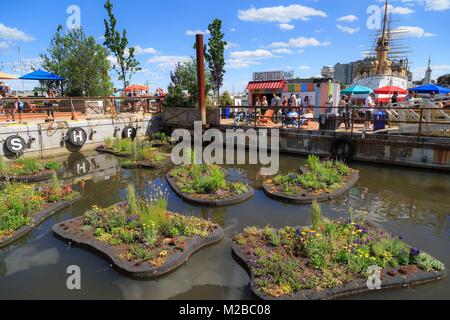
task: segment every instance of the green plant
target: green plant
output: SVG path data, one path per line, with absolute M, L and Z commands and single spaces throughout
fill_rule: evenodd
M 445 269 L 445 268 L 444 264 L 427 254 L 422 252 L 414 258 L 414 262 L 422 269 L 427 272 L 429 272 L 433 270 L 437 271 L 441 271 Z
M 312 224 L 314 229 L 318 230 L 322 222 L 321 208 L 317 201 L 315 200 L 313 200 L 311 208 L 311 212 Z
M 113 148 L 114 144 L 114 142 L 112 138 L 110 137 L 108 137 L 104 139 L 104 146 L 108 149 L 109 149 Z
M 137 199 L 136 192 L 135 188 L 133 184 L 128 184 L 127 187 L 127 201 L 129 210 L 131 214 L 136 215 L 139 213 L 139 204 Z

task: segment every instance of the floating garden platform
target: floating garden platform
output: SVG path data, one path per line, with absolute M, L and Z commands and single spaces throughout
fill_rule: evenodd
M 340 196 L 346 192 L 356 184 L 359 178 L 359 171 L 350 168 L 341 162 L 331 161 L 320 161 L 318 157 L 314 156 L 308 156 L 307 165 L 301 168 L 298 173 L 290 173 L 286 175 L 278 175 L 273 178 L 266 180 L 263 184 L 263 191 L 270 197 L 279 200 L 288 202 L 305 204 L 310 203 L 315 200 L 319 202 L 331 200 Z
M 0 248 L 6 247 L 31 231 L 48 218 L 57 212 L 62 210 L 70 206 L 81 199 L 80 193 L 71 190 L 70 185 L 61 186 L 57 183 L 53 183 L 49 186 L 40 186 L 19 184 L 7 185 L 0 193 Z
M 94 207 L 83 216 L 54 225 L 52 229 L 57 236 L 74 244 L 90 249 L 111 261 L 116 269 L 128 276 L 134 278 L 152 278 L 161 276 L 172 271 L 182 265 L 194 253 L 204 247 L 220 241 L 223 237 L 223 231 L 219 226 L 211 222 L 200 218 L 172 213 L 167 211 L 167 196 L 161 192 L 150 201 L 137 199 L 134 187 L 129 186 L 127 192 L 127 201 L 104 209 Z
M 24 158 L 9 162 L 4 162 L 0 157 L 0 180 L 16 182 L 34 182 L 50 180 L 54 172 L 58 175 L 63 174 L 65 170 L 61 163 L 50 161 L 44 161 L 36 159 Z
M 166 174 L 167 181 L 178 196 L 187 201 L 195 204 L 209 206 L 224 206 L 237 204 L 247 200 L 253 196 L 254 192 L 253 188 L 241 182 L 231 182 L 226 180 L 224 170 L 216 165 L 198 164 L 191 165 L 183 165 L 173 169 Z
M 251 276 L 251 288 L 255 295 L 262 299 L 303 300 L 331 299 L 370 291 L 368 284 L 369 270 L 374 267 L 379 268 L 380 288 L 385 289 L 424 283 L 444 278 L 447 273 L 444 264 L 418 249 L 410 247 L 398 237 L 369 224 L 357 224 L 347 220 L 338 220 L 332 221 L 321 218 L 319 205 L 314 201 L 312 213 L 313 227 L 287 227 L 280 229 L 274 229 L 268 226 L 263 229 L 252 227 L 245 228 L 243 233 L 237 235 L 233 238 L 232 249 L 234 256 L 245 268 Z

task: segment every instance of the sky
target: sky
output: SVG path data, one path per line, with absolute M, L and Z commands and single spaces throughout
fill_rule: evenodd
M 225 39 L 228 43 L 225 53 L 226 59 L 224 89 L 236 92 L 244 90 L 253 72 L 278 70 L 293 71 L 297 77 L 319 76 L 322 67 L 361 59 L 366 51 L 371 49 L 379 10 L 384 6 L 382 0 L 303 0 L 295 1 L 253 0 L 249 1 L 181 0 L 154 1 L 134 0 L 112 0 L 119 29 L 126 29 L 130 45 L 135 47 L 142 70 L 133 77 L 132 83 L 144 84 L 148 82 L 153 92 L 158 87 L 166 88 L 170 80 L 169 74 L 175 63 L 196 55 L 193 47 L 196 32 L 204 32 L 215 17 L 222 20 Z M 69 26 L 79 23 L 87 35 L 93 35 L 99 43 L 103 42 L 105 11 L 102 0 L 18 0 L 2 2 L 0 14 L 0 71 L 21 75 L 20 56 L 25 67 L 39 67 L 39 55 L 46 51 L 58 25 Z M 432 79 L 450 72 L 450 23 L 450 0 L 389 0 L 392 17 L 392 28 L 400 28 L 409 36 L 401 42 L 409 51 L 408 56 L 415 79 L 422 79 L 430 57 L 432 62 Z M 30 89 L 35 86 L 35 82 L 8 81 L 14 89 Z M 111 75 L 115 85 L 120 86 L 116 74 L 112 71 Z M 205 33 L 205 43 L 209 37 Z

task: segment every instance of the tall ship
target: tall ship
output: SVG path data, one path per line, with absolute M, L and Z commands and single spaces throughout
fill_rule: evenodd
M 395 43 L 401 36 L 402 30 L 391 30 L 391 16 L 388 17 L 388 3 L 386 0 L 384 8 L 384 14 L 382 27 L 376 36 L 372 52 L 370 52 L 368 57 L 363 60 L 359 65 L 356 75 L 353 81 L 353 85 L 361 85 L 373 89 L 388 86 L 394 86 L 407 89 L 412 77 L 409 71 L 408 58 L 402 55 L 406 52 L 400 51 L 395 51 L 401 48 Z

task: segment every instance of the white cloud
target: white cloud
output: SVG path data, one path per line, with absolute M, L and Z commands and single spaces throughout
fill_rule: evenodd
M 150 59 L 146 61 L 151 64 L 157 64 L 157 66 L 164 69 L 168 69 L 172 68 L 179 62 L 185 62 L 189 60 L 190 58 L 186 56 L 170 56 L 164 55 L 166 56 L 157 56 Z
M 274 53 L 281 54 L 291 54 L 295 53 L 290 49 L 286 48 L 281 48 L 277 49 L 271 51 Z
M 14 28 L 8 27 L 1 23 L 0 24 L 0 39 L 13 40 L 27 41 L 31 41 L 34 40 L 31 36 L 16 28 Z
M 396 33 L 401 34 L 408 37 L 422 38 L 423 37 L 431 37 L 436 35 L 425 31 L 423 28 L 415 26 L 400 26 L 394 29 L 393 30 L 394 35 Z
M 407 15 L 413 13 L 415 11 L 407 7 L 395 7 L 389 4 L 388 7 L 388 13 L 403 15 Z
M 327 17 L 327 14 L 325 12 L 313 8 L 295 4 L 294 5 L 284 6 L 267 7 L 256 9 L 257 8 L 252 8 L 245 10 L 239 10 L 238 15 L 239 19 L 244 21 L 263 22 L 274 22 L 287 23 L 293 20 L 298 20 L 307 21 L 311 17 L 316 16 L 323 17 Z
M 287 42 L 273 42 L 273 43 L 269 45 L 269 47 L 276 48 L 302 48 L 310 46 L 325 46 L 329 45 L 329 42 L 321 42 L 318 40 L 314 38 L 308 38 L 301 36 L 303 37 L 289 39 Z
M 305 65 L 303 65 L 298 68 L 301 70 L 310 70 L 311 68 L 312 67 Z
M 196 30 L 188 30 L 184 33 L 189 36 L 194 36 L 198 34 L 210 34 L 209 30 L 201 31 L 203 30 L 198 29 Z
M 230 32 L 236 32 L 236 29 L 234 28 L 230 28 Z
M 261 63 L 253 60 L 237 59 L 230 59 L 226 61 L 226 67 L 230 69 L 244 69 L 249 67 L 252 65 L 258 65 Z
M 286 23 L 283 23 L 278 25 L 279 29 L 285 31 L 293 30 L 295 27 L 294 25 Z
M 359 31 L 360 29 L 359 27 L 353 28 L 347 26 L 343 26 L 338 24 L 339 25 L 336 25 L 338 29 L 345 33 L 352 34 L 353 34 Z
M 235 51 L 230 53 L 230 57 L 234 59 L 262 59 L 269 58 L 273 57 L 273 55 L 270 51 L 261 49 L 256 49 L 258 50 L 250 51 Z
M 134 47 L 135 49 L 135 53 L 136 55 L 153 54 L 157 54 L 157 52 L 154 48 L 148 47 L 150 48 L 142 48 L 142 47 L 138 45 Z
M 226 44 L 225 49 L 227 50 L 235 48 L 239 48 L 240 46 L 239 44 L 231 42 L 227 42 L 227 46 Z
M 0 41 L 0 50 L 5 50 L 9 48 L 11 43 L 8 41 Z
M 337 19 L 337 21 L 342 22 L 353 22 L 357 20 L 359 20 L 357 19 L 359 18 L 354 15 L 345 15 L 347 16 L 343 16 Z
M 450 0 L 425 0 L 425 10 L 428 11 L 444 11 L 450 9 Z

